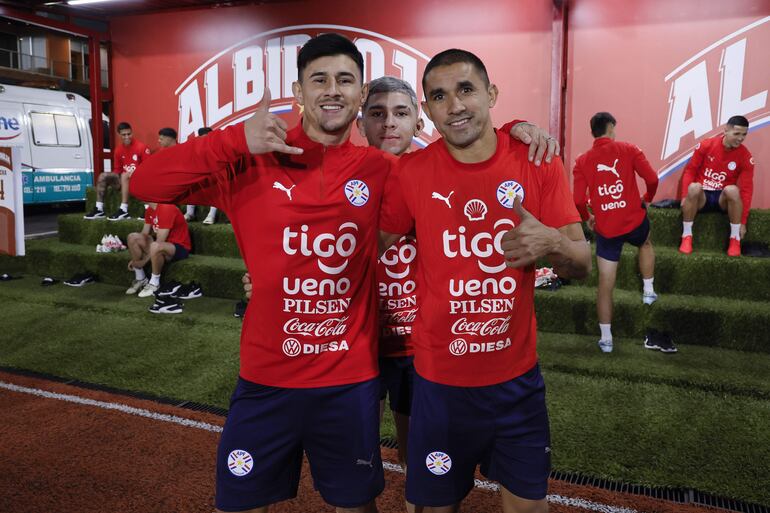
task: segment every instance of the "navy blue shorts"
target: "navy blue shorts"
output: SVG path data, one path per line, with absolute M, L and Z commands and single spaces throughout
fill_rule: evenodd
M 173 262 L 185 259 L 189 256 L 189 250 L 183 246 L 177 243 L 173 243 L 175 247 L 175 252 L 171 260 Z
M 307 455 L 315 487 L 329 505 L 344 508 L 359 507 L 375 499 L 384 489 L 384 478 L 379 445 L 379 382 L 377 378 L 361 383 L 330 387 L 302 389 L 279 388 L 256 384 L 240 378 L 231 399 L 230 408 L 217 451 L 216 507 L 223 511 L 243 511 L 294 498 L 297 493 L 304 451 Z
M 597 231 L 596 236 L 596 255 L 610 261 L 617 262 L 619 261 L 624 243 L 629 243 L 639 248 L 647 239 L 650 231 L 650 224 L 646 213 L 645 217 L 641 224 L 630 232 L 626 234 L 610 238 L 602 237 Z
M 550 472 L 550 433 L 545 398 L 545 386 L 538 364 L 527 373 L 507 382 L 483 387 L 454 387 L 428 381 L 416 374 L 408 447 L 408 465 L 406 495 L 408 502 L 423 506 L 447 506 L 461 502 L 474 486 L 475 467 L 480 464 L 482 474 L 498 482 L 513 494 L 526 499 L 539 500 L 546 496 L 548 479 Z
M 703 207 L 698 212 L 723 212 L 723 209 L 719 206 L 719 201 L 722 191 L 720 190 L 718 191 L 704 190 L 706 201 Z
M 385 357 L 379 359 L 379 363 L 381 386 L 380 398 L 383 400 L 389 395 L 390 409 L 394 412 L 410 416 L 413 390 L 414 373 L 413 356 L 404 356 L 400 357 Z

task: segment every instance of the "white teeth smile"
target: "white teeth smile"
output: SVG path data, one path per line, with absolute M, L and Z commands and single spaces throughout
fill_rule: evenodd
M 337 111 L 342 109 L 342 107 L 340 106 L 335 106 L 325 105 L 321 107 L 321 109 L 327 111 Z
M 451 126 L 456 127 L 461 126 L 465 124 L 469 121 L 468 119 L 464 119 L 462 120 L 461 120 L 450 123 Z

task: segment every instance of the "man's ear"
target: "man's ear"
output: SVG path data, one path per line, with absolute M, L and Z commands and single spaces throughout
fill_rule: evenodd
M 356 120 L 356 125 L 360 134 L 363 138 L 366 138 L 365 127 L 363 122 L 363 118 L 359 117 Z
M 424 120 L 420 117 L 419 117 L 415 126 L 414 137 L 416 137 L 420 134 L 424 127 Z
M 421 105 L 423 111 L 430 120 L 433 121 L 427 101 L 423 101 L 422 100 Z
M 304 107 L 304 101 L 302 91 L 302 87 L 299 81 L 294 81 L 292 84 L 292 91 L 294 96 L 296 100 L 299 105 Z
M 489 89 L 488 87 L 489 105 L 489 109 L 493 108 L 496 103 L 498 96 L 499 92 L 497 86 L 494 84 L 490 84 Z

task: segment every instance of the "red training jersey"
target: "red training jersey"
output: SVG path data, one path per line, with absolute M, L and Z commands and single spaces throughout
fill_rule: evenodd
M 502 236 L 520 221 L 512 206 L 517 195 L 523 198 L 523 206 L 547 226 L 560 227 L 580 221 L 569 190 L 563 165 L 559 157 L 538 167 L 528 161 L 528 147 L 508 137 L 503 128 L 497 135 L 497 149 L 488 161 L 472 164 L 461 164 L 450 155 L 443 140 L 435 141 L 424 150 L 402 156 L 397 171 L 391 175 L 383 205 L 381 229 L 390 233 L 408 233 L 414 226 L 419 243 L 417 288 L 419 308 L 412 335 L 416 371 L 427 380 L 454 386 L 485 386 L 507 381 L 523 374 L 536 364 L 536 323 L 534 311 L 534 265 L 521 269 L 507 268 L 501 245 Z
M 685 199 L 689 185 L 693 182 L 700 183 L 704 190 L 720 191 L 729 185 L 737 185 L 743 205 L 741 224 L 746 224 L 750 210 L 753 193 L 754 160 L 748 149 L 743 144 L 737 148 L 728 150 L 723 143 L 724 135 L 718 135 L 698 143 L 692 156 L 683 172 L 680 198 Z
M 573 198 L 583 220 L 589 219 L 586 205 L 589 198 L 595 219 L 597 232 L 607 238 L 616 237 L 630 232 L 641 224 L 645 216 L 645 212 L 637 185 L 637 174 L 646 182 L 647 192 L 643 200 L 651 202 L 658 187 L 658 177 L 641 150 L 633 144 L 613 140 L 607 137 L 601 137 L 594 140 L 593 148 L 578 157 L 573 170 L 574 183 Z
M 254 288 L 241 334 L 240 375 L 247 380 L 266 385 L 290 388 L 322 387 L 361 382 L 378 376 L 375 291 L 379 210 L 386 179 L 394 159 L 375 148 L 357 147 L 348 141 L 338 146 L 324 146 L 309 139 L 300 126 L 288 131 L 287 144 L 305 149 L 302 155 L 271 154 L 250 155 L 242 123 L 155 153 L 140 166 L 131 181 L 131 193 L 145 201 L 210 205 L 224 210 L 230 220 Z
M 168 204 L 158 204 L 156 210 L 148 206 L 145 212 L 145 223 L 150 225 L 155 233 L 162 229 L 169 229 L 170 231 L 165 241 L 174 244 L 178 244 L 184 247 L 189 251 L 191 250 L 191 242 L 187 223 L 181 212 L 176 206 Z
M 137 166 L 143 162 L 150 154 L 149 148 L 143 143 L 134 138 L 129 146 L 119 144 L 115 150 L 112 173 L 121 174 L 127 172 L 131 172 L 135 170 Z
M 416 317 L 418 308 L 416 288 L 417 242 L 413 235 L 404 236 L 382 254 L 377 267 L 377 280 L 380 323 L 380 348 L 379 353 L 381 357 L 397 357 L 413 355 L 414 351 L 411 342 L 412 325 Z

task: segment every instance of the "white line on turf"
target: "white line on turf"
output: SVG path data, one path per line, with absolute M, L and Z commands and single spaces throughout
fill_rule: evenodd
M 561 495 L 549 494 L 546 499 L 550 503 L 580 508 L 601 513 L 638 513 L 637 510 L 621 507 L 607 505 L 590 501 L 584 499 L 567 497 Z M 478 488 L 495 492 L 499 490 L 499 486 L 495 483 L 484 480 L 475 479 L 475 486 Z M 400 473 L 405 473 L 401 465 L 383 461 L 383 466 L 385 470 Z
M 172 415 L 157 413 L 145 409 L 137 408 L 123 404 L 95 400 L 74 395 L 51 392 L 35 388 L 31 388 L 0 381 L 0 388 L 20 393 L 24 393 L 50 399 L 60 400 L 68 402 L 122 412 L 127 414 L 204 430 L 219 433 L 223 428 L 219 426 Z M 572 498 L 552 494 L 547 496 L 547 500 L 551 503 L 580 508 L 601 513 L 639 513 L 633 509 L 607 505 L 578 498 Z M 499 489 L 497 484 L 483 480 L 475 479 L 475 487 L 490 491 L 495 491 Z M 404 474 L 404 470 L 400 465 L 383 460 L 383 466 L 385 470 Z
M 178 424 L 183 426 L 196 428 L 218 433 L 222 431 L 222 427 L 206 423 L 171 415 L 158 413 L 143 409 L 132 407 L 124 404 L 99 401 L 72 395 L 50 392 L 34 388 L 24 387 L 0 381 L 0 388 L 4 388 L 12 391 L 30 394 L 50 399 L 54 399 L 84 405 L 97 407 L 109 410 L 114 410 L 133 415 L 160 421 Z

